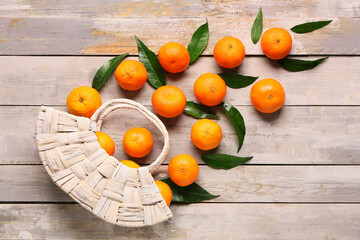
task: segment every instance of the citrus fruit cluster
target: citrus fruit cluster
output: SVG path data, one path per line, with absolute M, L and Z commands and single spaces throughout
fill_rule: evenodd
M 270 113 L 277 111 L 283 106 L 285 99 L 284 89 L 278 81 L 269 78 L 258 81 L 251 89 L 250 98 L 253 105 L 259 112 Z M 165 85 L 156 89 L 151 98 L 152 105 L 155 112 L 164 118 L 174 118 L 184 112 L 187 104 L 186 97 L 183 91 L 178 86 Z M 193 87 L 194 96 L 202 104 L 210 107 L 220 105 L 227 95 L 227 85 L 223 78 L 213 73 L 204 73 L 195 80 Z M 71 114 L 90 118 L 96 110 L 102 103 L 100 95 L 94 88 L 83 86 L 72 90 L 67 99 L 67 105 Z M 143 63 L 136 60 L 124 60 L 117 67 L 115 71 L 115 78 L 121 88 L 130 91 L 136 91 L 143 87 L 148 78 L 148 72 Z M 190 186 L 199 176 L 199 167 L 196 159 L 187 154 L 180 154 L 171 159 L 168 166 L 168 174 L 173 183 L 181 187 Z M 214 48 L 213 53 L 215 60 L 221 67 L 230 69 L 238 67 L 243 61 L 245 57 L 245 47 L 239 39 L 234 37 L 224 37 L 217 42 Z M 219 124 L 209 119 L 200 119 L 192 125 L 190 138 L 193 144 L 198 148 L 205 151 L 218 147 L 222 139 L 222 130 Z M 186 70 L 191 60 L 188 50 L 181 43 L 169 42 L 160 48 L 158 54 L 159 63 L 163 69 L 170 73 L 179 73 Z M 273 28 L 266 31 L 261 38 L 261 47 L 265 55 L 272 59 L 281 59 L 288 55 L 292 46 L 292 40 L 290 34 L 283 28 Z M 150 153 L 154 144 L 151 132 L 145 128 L 135 127 L 128 130 L 123 136 L 122 143 L 124 151 L 133 158 L 142 158 Z M 101 146 L 111 157 L 115 151 L 115 143 L 109 135 L 103 132 L 95 132 Z M 169 185 L 161 181 L 155 181 L 168 206 L 173 195 Z M 129 160 L 122 160 L 121 163 L 132 168 L 140 168 L 136 162 Z

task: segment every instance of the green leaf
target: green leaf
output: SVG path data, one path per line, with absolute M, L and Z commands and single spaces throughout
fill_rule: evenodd
M 322 21 L 310 22 L 298 25 L 295 26 L 291 28 L 291 31 L 301 34 L 311 32 L 313 31 L 321 28 L 324 27 L 332 22 L 332 20 L 327 20 L 329 21 Z
M 206 47 L 208 43 L 209 37 L 209 33 L 208 22 L 206 22 L 206 23 L 202 25 L 197 29 L 193 35 L 191 40 L 187 48 L 188 51 L 190 55 L 190 61 L 189 65 L 196 61 Z
M 312 61 L 296 59 L 285 58 L 280 60 L 278 60 L 278 62 L 284 69 L 289 71 L 294 72 L 302 71 L 312 69 L 319 65 L 321 63 L 326 59 L 329 57 L 325 57 Z
M 263 29 L 263 21 L 262 8 L 260 7 L 259 11 L 256 18 L 254 22 L 251 31 L 251 35 L 252 41 L 255 45 L 258 42 L 261 36 Z
M 148 80 L 151 85 L 156 88 L 166 85 L 166 81 L 164 72 L 155 53 L 148 48 L 136 35 L 135 38 L 137 43 L 140 62 L 142 62 L 144 65 L 148 73 Z
M 126 53 L 119 56 L 113 58 L 108 61 L 103 65 L 99 68 L 95 75 L 93 79 L 92 86 L 95 89 L 99 91 L 104 85 L 108 79 L 111 74 L 119 64 L 129 53 Z
M 248 86 L 255 82 L 258 78 L 259 77 L 246 76 L 236 73 L 228 72 L 230 73 L 218 73 L 218 74 L 225 82 L 228 87 L 236 89 L 241 88 L 247 87 Z
M 246 132 L 244 120 L 241 114 L 235 107 L 230 104 L 226 103 L 223 102 L 221 105 L 223 109 L 231 121 L 234 127 L 238 137 L 238 141 L 239 143 L 237 152 L 239 152 L 241 148 L 242 147 Z
M 240 157 L 231 155 L 223 154 L 206 154 L 201 156 L 202 160 L 208 165 L 213 168 L 218 169 L 230 169 L 237 166 L 245 163 L 253 158 L 252 156 L 250 157 Z
M 160 180 L 168 184 L 171 189 L 173 196 L 172 201 L 175 202 L 186 203 L 190 203 L 199 202 L 204 200 L 208 200 L 219 197 L 221 195 L 213 195 L 208 192 L 197 184 L 195 183 L 185 187 L 181 187 L 172 182 L 170 178 Z
M 198 104 L 192 101 L 188 101 L 187 100 L 186 105 L 184 112 L 187 114 L 199 119 L 206 119 L 204 118 L 211 119 L 219 119 L 221 118 L 217 115 L 206 111 L 204 107 L 200 104 Z

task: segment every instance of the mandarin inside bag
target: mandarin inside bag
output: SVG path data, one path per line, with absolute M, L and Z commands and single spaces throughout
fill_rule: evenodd
M 169 136 L 165 126 L 160 119 L 142 105 L 134 101 L 126 99 L 114 99 L 105 103 L 89 118 L 80 117 L 48 107 L 41 107 L 36 128 L 36 140 L 41 160 L 52 180 L 66 193 L 82 206 L 105 221 L 115 224 L 128 227 L 134 227 L 152 225 L 171 219 L 173 215 L 160 193 L 151 174 L 157 170 L 165 159 L 169 151 Z M 104 118 L 113 111 L 124 108 L 137 110 L 159 129 L 164 138 L 164 145 L 159 157 L 150 165 L 136 169 L 130 168 L 122 164 L 115 158 L 108 155 L 98 142 L 95 132 L 100 130 Z

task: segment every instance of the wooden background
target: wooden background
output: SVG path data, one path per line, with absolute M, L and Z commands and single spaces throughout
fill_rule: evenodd
M 262 239 L 360 239 L 360 51 L 360 1 L 328 0 L 263 0 L 244 1 L 228 0 L 176 0 L 172 1 L 148 0 L 102 0 L 57 1 L 53 0 L 0 0 L 0 239 Z M 221 38 L 228 35 L 240 38 L 244 43 L 247 55 L 238 72 L 263 78 L 272 77 L 281 82 L 286 90 L 286 102 L 281 111 L 268 115 L 257 112 L 251 105 L 249 97 L 250 87 L 243 89 L 229 89 L 226 101 L 236 106 L 244 116 L 248 132 L 239 156 L 253 155 L 254 159 L 247 164 L 227 171 L 211 169 L 200 160 L 201 153 L 190 143 L 190 128 L 196 120 L 184 114 L 174 119 L 162 119 L 169 130 L 171 141 L 169 158 L 156 176 L 165 178 L 168 160 L 179 153 L 190 153 L 201 163 L 198 183 L 210 192 L 221 196 L 213 200 L 190 205 L 171 204 L 175 221 L 152 227 L 129 229 L 111 225 L 100 220 L 76 204 L 52 182 L 40 162 L 34 140 L 35 121 L 40 105 L 48 105 L 66 111 L 65 101 L 68 94 L 74 87 L 91 84 L 95 71 L 112 56 L 129 51 L 132 59 L 137 59 L 137 48 L 133 37 L 135 34 L 155 52 L 166 42 L 177 41 L 187 45 L 193 32 L 208 19 L 210 29 L 210 42 L 202 57 L 183 74 L 167 75 L 168 84 L 179 86 L 190 100 L 195 100 L 192 90 L 193 81 L 202 73 L 222 71 L 211 55 L 215 43 Z M 297 73 L 290 73 L 280 68 L 276 63 L 264 57 L 259 44 L 251 43 L 250 30 L 260 5 L 263 9 L 265 30 L 271 27 L 283 27 L 289 30 L 292 26 L 308 21 L 333 19 L 332 23 L 324 28 L 308 34 L 292 34 L 294 42 L 291 54 L 307 60 L 329 55 L 329 59 L 315 69 Z M 159 153 L 162 144 L 160 135 L 135 112 L 124 111 L 111 114 L 105 122 L 103 130 L 111 135 L 117 143 L 116 157 L 120 159 L 128 158 L 121 150 L 121 135 L 135 123 L 150 129 L 154 134 L 155 146 L 151 154 L 140 162 L 147 165 Z M 101 91 L 102 100 L 124 97 L 136 100 L 152 109 L 150 99 L 154 90 L 148 83 L 138 93 L 121 90 L 113 76 Z M 218 152 L 236 154 L 237 139 L 234 130 L 224 114 L 218 109 L 224 137 Z

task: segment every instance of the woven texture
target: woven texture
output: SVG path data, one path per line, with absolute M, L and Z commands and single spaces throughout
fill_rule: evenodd
M 165 159 L 169 150 L 169 138 L 166 128 L 159 119 L 142 105 L 127 99 L 117 99 L 104 103 L 94 114 L 91 119 L 76 116 L 48 107 L 41 107 L 36 128 L 36 140 L 41 160 L 52 180 L 64 191 L 85 208 L 106 221 L 115 224 L 128 227 L 135 227 L 152 225 L 172 218 L 172 214 L 161 195 L 155 183 L 151 173 L 157 170 Z M 122 164 L 115 158 L 107 154 L 97 141 L 95 131 L 100 131 L 101 125 L 104 119 L 110 112 L 122 108 L 135 109 L 142 114 L 158 128 L 164 137 L 164 147 L 159 157 L 149 166 L 136 169 L 130 168 Z

